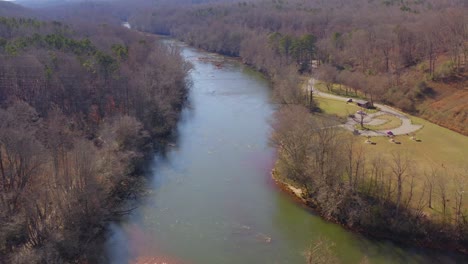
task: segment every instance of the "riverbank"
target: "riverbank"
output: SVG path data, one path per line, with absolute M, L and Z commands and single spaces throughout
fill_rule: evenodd
M 467 248 L 459 243 L 455 243 L 448 237 L 458 231 L 453 231 L 451 227 L 447 227 L 439 224 L 431 223 L 431 219 L 425 217 L 424 213 L 419 212 L 415 216 L 410 209 L 395 209 L 399 207 L 392 201 L 382 202 L 386 205 L 380 215 L 367 214 L 368 217 L 375 218 L 385 219 L 394 217 L 394 213 L 399 214 L 399 220 L 389 223 L 383 224 L 384 228 L 373 225 L 369 225 L 351 224 L 347 223 L 347 218 L 350 217 L 356 219 L 356 216 L 347 216 L 324 213 L 322 209 L 322 204 L 319 200 L 303 198 L 305 191 L 278 179 L 275 180 L 277 184 L 297 198 L 303 204 L 314 210 L 322 216 L 326 220 L 340 225 L 351 231 L 363 234 L 376 239 L 393 241 L 406 246 L 413 246 L 436 249 L 447 250 L 454 252 L 467 253 Z M 398 221 L 404 221 L 411 222 L 411 227 L 415 223 L 426 226 L 433 233 L 441 229 L 440 234 L 436 235 L 437 239 L 429 238 L 424 238 L 424 230 L 418 230 L 416 235 L 420 237 L 414 239 L 411 234 L 412 230 L 401 230 L 396 233 L 392 231 L 390 227 L 398 229 L 399 227 Z M 368 195 L 362 196 L 355 192 L 349 202 L 353 203 L 356 201 L 364 203 L 369 206 L 362 209 L 364 210 L 380 210 L 381 201 L 376 201 L 376 199 Z M 241 61 L 248 66 L 253 66 L 244 60 Z M 406 215 L 407 219 L 402 219 L 402 215 Z M 339 193 L 333 194 L 330 195 L 339 195 Z M 358 221 L 365 221 L 360 218 Z M 462 237 L 457 240 L 465 239 Z M 396 212 L 400 210 L 405 212 Z M 420 129 L 420 125 L 416 128 Z
M 387 230 L 382 231 L 378 228 L 368 229 L 367 226 L 362 226 L 358 224 L 351 224 L 347 223 L 347 216 L 327 213 L 322 210 L 322 204 L 318 201 L 304 196 L 305 191 L 281 180 L 281 177 L 275 177 L 276 183 L 284 190 L 288 191 L 293 196 L 297 198 L 299 202 L 311 208 L 321 215 L 326 220 L 340 225 L 351 231 L 363 234 L 369 237 L 394 241 L 406 245 L 414 245 L 423 244 L 419 241 L 414 241 L 406 235 L 399 237 L 395 237 L 392 233 Z M 368 196 L 364 202 L 369 203 L 371 208 L 375 208 L 375 202 Z M 241 59 L 244 65 L 256 67 L 244 59 Z M 389 205 L 390 211 L 394 210 L 396 204 L 390 203 Z M 426 243 L 425 247 L 438 248 L 438 247 L 432 244 Z M 215 64 L 216 68 L 221 68 L 216 63 Z M 357 197 L 358 201 L 364 197 Z M 450 249 L 456 248 L 458 246 L 454 246 Z M 268 75 L 271 82 L 271 76 Z M 386 217 L 392 217 L 387 215 L 386 215 Z M 446 243 L 448 246 L 450 243 Z M 353 197 L 352 202 L 355 197 Z
M 377 226 L 363 226 L 355 224 L 348 225 L 346 218 L 340 215 L 326 215 L 321 209 L 321 203 L 317 200 L 304 198 L 303 195 L 304 191 L 276 178 L 275 180 L 280 187 L 299 199 L 300 202 L 311 208 L 321 215 L 325 219 L 329 221 L 340 225 L 351 231 L 363 234 L 370 237 L 382 240 L 390 240 L 406 246 L 414 246 L 428 248 L 448 250 L 455 252 L 467 253 L 466 248 L 456 243 L 452 243 L 452 239 L 441 238 L 439 243 L 438 240 L 427 239 L 413 239 L 406 231 L 396 234 L 388 230 L 388 226 L 398 226 L 395 222 L 390 225 L 383 225 L 385 226 L 384 230 Z M 415 220 L 418 224 L 423 222 L 431 226 L 430 229 L 434 230 L 438 229 L 443 230 L 446 228 L 437 224 L 433 226 L 429 222 L 431 221 L 425 217 L 415 216 L 415 218 L 407 219 L 409 222 Z M 359 197 L 356 199 L 364 199 L 364 202 L 369 204 L 369 208 L 364 209 L 376 209 L 377 202 L 371 196 L 366 196 L 364 197 Z M 397 206 L 392 202 L 390 202 L 387 209 L 391 212 L 384 212 L 385 217 L 380 216 L 383 219 L 392 217 L 392 212 L 394 213 Z M 410 209 L 405 211 L 404 214 L 411 215 Z M 418 236 L 424 237 L 422 236 L 423 231 L 419 230 Z M 247 63 L 243 60 L 244 64 L 249 65 L 251 64 Z M 372 216 L 378 218 L 379 216 Z M 441 231 L 443 234 L 445 231 Z
M 272 177 L 279 189 L 288 194 L 296 201 L 303 204 L 328 221 L 337 224 L 350 231 L 361 234 L 373 239 L 386 240 L 392 241 L 407 247 L 416 247 L 436 250 L 456 252 L 461 254 L 468 255 L 468 250 L 466 242 L 458 243 L 449 238 L 441 240 L 435 240 L 431 239 L 429 233 L 427 237 L 418 235 L 412 238 L 410 234 L 401 234 L 395 233 L 390 229 L 383 228 L 376 231 L 375 226 L 357 225 L 349 226 L 343 219 L 344 215 L 326 215 L 322 207 L 324 205 L 319 200 L 311 196 L 309 198 L 305 197 L 306 190 L 302 188 L 294 186 L 295 184 L 278 174 L 277 168 L 278 164 L 277 162 L 271 172 Z M 372 199 L 369 197 L 367 202 L 372 203 Z M 439 230 L 442 233 L 443 228 L 441 226 Z M 393 210 L 395 208 L 386 208 L 389 210 Z M 361 209 L 365 212 L 365 207 Z
M 274 167 L 271 172 L 271 174 L 272 178 L 275 183 L 282 191 L 287 193 L 291 195 L 295 200 L 307 205 L 307 201 L 306 200 L 303 196 L 303 190 L 300 188 L 296 187 L 289 183 L 279 178 L 276 171 Z
M 181 49 L 183 56 L 195 66 L 190 73 L 193 84 L 190 94 L 190 107 L 185 110 L 179 124 L 177 145 L 169 150 L 163 157 L 156 157 L 154 163 L 157 168 L 147 184 L 154 189 L 145 198 L 144 204 L 137 208 L 122 226 L 121 233 L 130 234 L 121 238 L 124 242 L 114 247 L 116 260 L 122 260 L 121 249 L 135 247 L 139 249 L 134 258 L 150 259 L 155 256 L 173 256 L 189 262 L 202 263 L 264 263 L 269 262 L 292 263 L 304 263 L 303 252 L 314 241 L 324 236 L 335 244 L 334 254 L 346 263 L 358 263 L 365 256 L 373 263 L 419 263 L 423 260 L 444 259 L 446 254 L 438 253 L 433 255 L 429 252 L 402 248 L 384 240 L 369 239 L 354 232 L 349 232 L 339 224 L 313 213 L 302 201 L 292 202 L 291 198 L 280 191 L 270 179 L 270 173 L 276 159 L 276 152 L 268 139 L 271 134 L 271 121 L 277 106 L 271 102 L 271 86 L 257 74 L 252 74 L 248 67 L 226 58 L 220 68 L 210 59 L 198 59 L 212 57 L 219 60 L 220 56 L 183 45 Z M 265 243 L 256 234 L 264 234 L 271 238 L 271 243 Z M 136 237 L 133 228 L 127 229 L 127 225 L 139 228 Z

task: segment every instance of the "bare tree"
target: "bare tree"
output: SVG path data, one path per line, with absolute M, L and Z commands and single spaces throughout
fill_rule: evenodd
M 433 167 L 429 173 L 425 173 L 426 179 L 425 184 L 429 190 L 428 193 L 428 207 L 432 209 L 432 202 L 433 192 L 435 184 L 435 182 L 438 177 L 438 171 Z
M 439 174 L 439 176 L 436 181 L 437 193 L 439 197 L 440 204 L 442 208 L 442 213 L 444 223 L 447 219 L 447 206 L 448 198 L 447 181 L 445 176 L 447 176 L 445 171 L 444 170 L 444 174 Z
M 326 86 L 328 91 L 332 90 L 334 84 L 336 83 L 338 72 L 334 66 L 327 64 L 323 64 L 325 65 L 321 65 L 316 74 L 318 79 L 324 82 Z
M 396 180 L 396 187 L 397 191 L 396 196 L 396 215 L 398 219 L 400 206 L 401 205 L 403 196 L 403 190 L 404 182 L 409 172 L 411 162 L 408 157 L 407 155 L 402 155 L 402 154 L 398 152 L 399 153 L 393 153 L 392 156 L 392 161 L 391 168 L 393 175 Z
M 455 220 L 456 224 L 459 229 L 463 229 L 463 228 L 467 223 L 466 212 L 464 212 L 464 197 L 467 193 L 467 184 L 466 177 L 468 174 L 468 170 L 464 170 L 466 171 L 458 173 L 455 176 L 454 183 L 456 187 L 455 188 L 455 194 L 454 192 L 455 200 L 454 198 Z
M 362 183 L 361 181 L 365 176 L 366 172 L 365 171 L 365 162 L 366 164 L 365 156 L 365 152 L 361 145 L 357 144 L 354 137 L 349 137 L 342 141 L 342 145 L 344 146 L 344 150 L 346 154 L 346 174 L 348 178 L 350 188 L 354 191 L 357 191 L 358 187 L 360 187 Z
M 311 180 L 307 176 L 306 169 L 311 143 L 310 139 L 312 138 L 313 132 L 311 125 L 310 126 L 311 118 L 309 112 L 304 107 L 298 106 L 290 106 L 282 108 L 277 114 L 275 122 L 273 125 L 275 132 L 272 138 L 273 143 L 279 147 L 279 167 L 281 175 L 286 175 L 302 186 L 305 191 L 309 192 L 311 187 Z

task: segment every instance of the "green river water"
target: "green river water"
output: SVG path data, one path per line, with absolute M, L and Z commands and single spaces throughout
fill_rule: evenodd
M 197 50 L 182 45 L 183 56 L 195 66 L 190 74 L 193 82 L 190 98 L 190 106 L 185 109 L 178 128 L 178 139 L 176 145 L 164 156 L 154 157 L 153 171 L 150 184 L 151 194 L 146 197 L 138 209 L 122 223 L 113 227 L 114 234 L 107 244 L 114 263 L 132 263 L 131 258 L 164 256 L 168 263 L 305 263 L 304 251 L 320 236 L 334 243 L 333 251 L 345 263 L 359 263 L 365 255 L 371 263 L 445 263 L 464 262 L 438 253 L 399 247 L 388 241 L 374 241 L 348 231 L 337 225 L 327 222 L 297 203 L 275 186 L 270 175 L 275 158 L 275 149 L 269 145 L 270 125 L 276 106 L 270 101 L 271 93 L 268 83 L 262 76 L 235 60 Z

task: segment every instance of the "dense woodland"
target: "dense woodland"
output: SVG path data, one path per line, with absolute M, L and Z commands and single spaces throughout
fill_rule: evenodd
M 144 31 L 175 36 L 194 46 L 232 56 L 241 56 L 245 62 L 270 75 L 276 85 L 279 98 L 285 103 L 297 102 L 304 96 L 290 88 L 297 86 L 299 74 L 312 74 L 326 83 L 339 83 L 348 87 L 351 95 L 358 91 L 364 93 L 368 100 L 381 102 L 393 105 L 403 110 L 423 117 L 461 133 L 468 134 L 467 79 L 468 43 L 468 7 L 466 1 L 453 0 L 393 1 L 370 1 L 366 0 L 344 1 L 339 0 L 325 1 L 274 1 L 243 1 L 232 3 L 159 8 L 134 15 L 129 19 L 136 28 Z M 312 65 L 314 60 L 323 66 L 316 69 Z
M 435 168 L 426 175 L 414 175 L 409 157 L 395 154 L 391 160 L 366 157 L 354 142 L 337 130 L 328 128 L 333 125 L 310 114 L 317 109 L 300 87 L 303 77 L 313 76 L 323 81 L 331 91 L 336 82 L 349 88 L 349 94 L 364 94 L 369 100 L 387 103 L 462 133 L 468 134 L 467 83 L 468 4 L 462 0 L 439 0 L 397 1 L 393 0 L 315 1 L 290 0 L 212 1 L 142 1 L 130 7 L 123 1 L 72 4 L 48 8 L 32 15 L 44 20 L 0 18 L 0 173 L 0 263 L 25 263 L 102 262 L 92 249 L 99 249 L 99 237 L 105 230 L 106 223 L 125 213 L 128 208 L 122 208 L 122 201 L 129 198 L 138 181 L 135 175 L 145 153 L 152 148 L 151 139 L 161 142 L 171 134 L 187 91 L 186 74 L 190 67 L 180 58 L 178 49 L 161 45 L 150 38 L 120 28 L 119 24 L 127 19 L 137 30 L 174 36 L 194 46 L 232 56 L 241 56 L 244 62 L 267 74 L 272 81 L 276 100 L 285 106 L 276 116 L 274 141 L 278 150 L 277 176 L 303 188 L 306 201 L 329 219 L 359 231 L 404 242 L 468 252 L 468 216 L 462 194 L 466 191 L 463 184 L 438 180 L 445 174 L 458 174 L 453 179 L 466 177 L 466 172 Z M 442 208 L 440 218 L 428 218 L 423 210 L 427 206 Z M 426 177 L 423 193 L 414 191 L 414 177 Z M 448 184 L 461 186 L 456 193 L 448 193 Z M 28 12 L 16 7 L 12 9 L 19 14 Z M 75 21 L 73 27 L 63 21 Z M 45 22 L 51 18 L 62 21 Z
M 0 263 L 84 263 L 102 263 L 102 239 L 109 222 L 117 219 L 128 211 L 123 201 L 133 197 L 142 178 L 137 176 L 143 164 L 145 155 L 154 149 L 162 146 L 172 133 L 187 94 L 188 83 L 186 78 L 190 65 L 184 62 L 177 48 L 164 45 L 151 37 L 110 25 L 77 24 L 72 26 L 56 21 L 44 21 L 27 18 L 14 18 L 0 17 L 0 245 Z

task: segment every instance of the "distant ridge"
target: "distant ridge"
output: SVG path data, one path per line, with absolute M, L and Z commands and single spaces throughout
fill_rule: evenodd
M 29 9 L 17 4 L 15 3 L 17 2 L 9 1 L 4 1 L 0 0 L 0 16 L 13 17 L 18 17 L 33 16 L 33 12 Z

